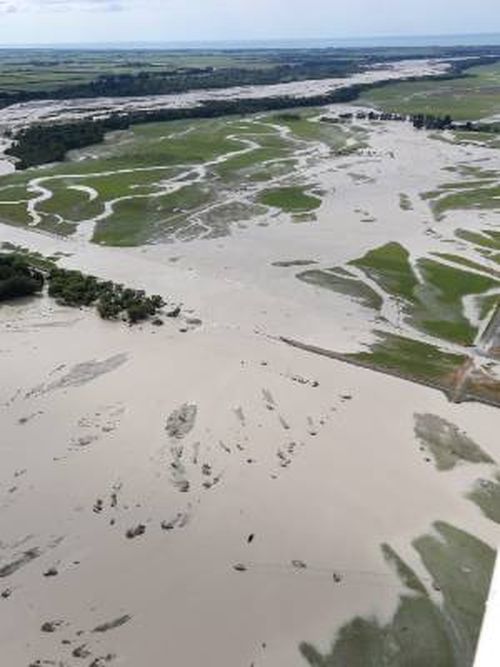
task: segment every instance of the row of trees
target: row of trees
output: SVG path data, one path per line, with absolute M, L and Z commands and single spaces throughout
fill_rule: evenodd
M 62 304 L 74 307 L 95 306 L 102 319 L 124 319 L 133 324 L 156 316 L 166 303 L 158 294 L 149 296 L 142 290 L 135 290 L 111 281 L 104 281 L 76 270 L 68 270 L 56 267 L 48 263 L 49 269 L 45 271 L 33 266 L 28 255 L 16 252 L 0 253 L 0 302 L 41 293 L 46 281 L 48 285 L 48 294 Z
M 229 67 L 218 69 L 211 68 L 199 69 L 185 69 L 172 72 L 153 72 L 143 71 L 136 74 L 115 74 L 103 75 L 91 82 L 65 87 L 53 95 L 56 98 L 91 98 L 103 96 L 121 97 L 126 96 L 142 96 L 166 94 L 176 94 L 194 90 L 252 85 L 265 85 L 312 79 L 346 76 L 357 70 L 352 61 L 347 60 L 324 61 L 318 61 L 296 64 L 286 64 L 262 69 Z
M 481 132 L 495 134 L 500 133 L 500 124 L 492 122 L 488 123 L 467 121 L 463 123 L 459 123 L 453 120 L 451 115 L 438 116 L 431 114 L 418 114 L 404 115 L 396 113 L 383 112 L 383 113 L 360 111 L 356 113 L 349 112 L 339 114 L 337 118 L 325 117 L 321 118 L 322 122 L 336 123 L 351 120 L 355 118 L 359 120 L 382 121 L 410 121 L 416 129 L 439 130 L 452 130 L 468 132 Z
M 94 120 L 90 119 L 73 122 L 47 125 L 33 125 L 22 130 L 15 135 L 14 142 L 4 153 L 17 158 L 17 169 L 22 169 L 46 163 L 64 160 L 66 154 L 69 150 L 81 148 L 102 142 L 107 131 L 127 128 L 129 124 L 126 118 L 115 114 L 103 120 Z
M 53 268 L 48 275 L 48 293 L 62 304 L 72 306 L 90 306 L 95 305 L 100 316 L 104 319 L 114 319 L 125 318 L 132 324 L 155 316 L 165 304 L 161 296 L 157 295 L 148 296 L 143 290 L 132 289 L 111 281 L 102 281 L 93 276 L 84 274 L 79 271 Z

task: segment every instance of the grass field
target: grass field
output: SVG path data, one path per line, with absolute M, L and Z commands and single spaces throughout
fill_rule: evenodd
M 483 272 L 480 264 L 478 270 L 470 264 L 455 261 L 453 266 L 438 260 L 448 258 L 435 255 L 435 258 L 421 257 L 414 260 L 415 266 L 412 265 L 408 251 L 398 243 L 391 243 L 370 251 L 363 257 L 350 263 L 378 284 L 389 299 L 398 300 L 400 311 L 409 326 L 435 339 L 467 346 L 472 345 L 477 335 L 481 320 L 488 315 L 489 308 L 483 308 L 483 300 L 488 299 L 489 293 L 500 292 L 500 277 L 492 272 Z M 464 301 L 467 297 L 474 299 L 476 310 L 476 318 L 473 322 L 464 312 Z
M 471 349 L 479 348 L 485 358 L 497 359 L 496 343 L 489 342 L 483 345 L 484 333 L 500 300 L 500 272 L 495 267 L 500 246 L 500 233 L 492 232 L 473 233 L 457 229 L 457 238 L 468 242 L 472 248 L 475 259 L 460 253 L 431 252 L 423 255 L 413 254 L 405 247 L 395 242 L 376 247 L 361 257 L 350 261 L 346 265 L 327 269 L 315 268 L 299 272 L 296 277 L 305 283 L 335 292 L 351 299 L 363 306 L 376 318 L 377 330 L 373 331 L 374 339 L 363 351 L 342 355 L 344 360 L 440 388 L 453 397 L 457 391 L 465 391 L 466 381 L 461 382 L 470 362 Z M 493 374 L 488 381 L 488 369 L 482 369 L 486 375 L 476 375 L 467 381 L 468 391 L 475 396 L 491 397 L 496 401 L 495 387 L 499 385 Z
M 368 91 L 359 98 L 360 104 L 373 106 L 384 111 L 405 114 L 419 113 L 439 115 L 450 115 L 456 120 L 477 120 L 500 113 L 500 61 L 493 64 L 471 68 L 464 77 L 440 81 L 404 82 L 391 84 Z
M 321 199 L 315 196 L 306 193 L 303 188 L 295 187 L 281 188 L 266 190 L 260 195 L 259 200 L 264 205 L 274 208 L 278 208 L 289 213 L 295 213 L 306 212 L 314 210 L 321 205 Z
M 128 51 L 99 51 L 61 50 L 56 52 L 43 49 L 18 50 L 3 50 L 0 54 L 0 92 L 26 91 L 30 92 L 55 90 L 67 85 L 87 83 L 103 75 L 134 74 L 141 72 L 153 73 L 174 71 L 180 68 L 215 68 L 236 67 L 246 69 L 265 69 L 272 66 L 274 60 L 271 54 L 250 52 L 228 53 L 224 52 L 140 50 Z
M 355 128 L 351 130 L 318 122 L 318 111 L 307 110 L 283 125 L 274 114 L 138 125 L 127 131 L 114 133 L 104 143 L 70 154 L 65 162 L 20 172 L 0 178 L 0 220 L 17 225 L 29 225 L 67 235 L 75 232 L 79 225 L 92 232 L 94 242 L 115 245 L 138 245 L 157 240 L 207 238 L 227 234 L 234 223 L 278 210 L 292 217 L 306 213 L 310 215 L 321 205 L 321 197 L 315 183 L 311 183 L 307 174 L 308 164 L 349 147 L 350 151 L 362 146 L 365 135 Z

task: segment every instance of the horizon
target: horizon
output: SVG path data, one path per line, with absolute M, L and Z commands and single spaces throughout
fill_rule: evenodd
M 192 40 L 188 39 L 159 41 L 153 40 L 78 41 L 66 42 L 22 42 L 6 44 L 0 43 L 0 50 L 45 48 L 50 49 L 80 48 L 85 49 L 110 49 L 115 48 L 172 50 L 176 48 L 183 50 L 196 50 L 207 48 L 226 50 L 247 48 L 252 50 L 262 48 L 313 48 L 315 44 L 319 48 L 354 48 L 361 46 L 368 48 L 404 48 L 433 46 L 438 47 L 449 47 L 498 46 L 500 42 L 500 32 L 477 32 L 473 33 L 447 33 L 364 35 L 360 36 L 299 38 L 273 37 L 256 39 L 246 38 L 231 40 L 222 39 Z

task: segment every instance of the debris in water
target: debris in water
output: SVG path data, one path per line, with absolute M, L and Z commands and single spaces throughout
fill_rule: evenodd
M 140 536 L 144 534 L 146 530 L 146 526 L 143 524 L 139 524 L 135 527 L 131 528 L 126 531 L 126 536 L 128 539 L 132 539 L 136 537 Z

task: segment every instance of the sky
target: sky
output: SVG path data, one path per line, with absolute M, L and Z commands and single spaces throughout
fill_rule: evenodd
M 488 33 L 500 33 L 500 0 L 320 0 L 0 0 L 0 45 L 47 43 L 73 43 L 223 41 L 270 39 L 343 39 L 387 35 L 426 35 Z

